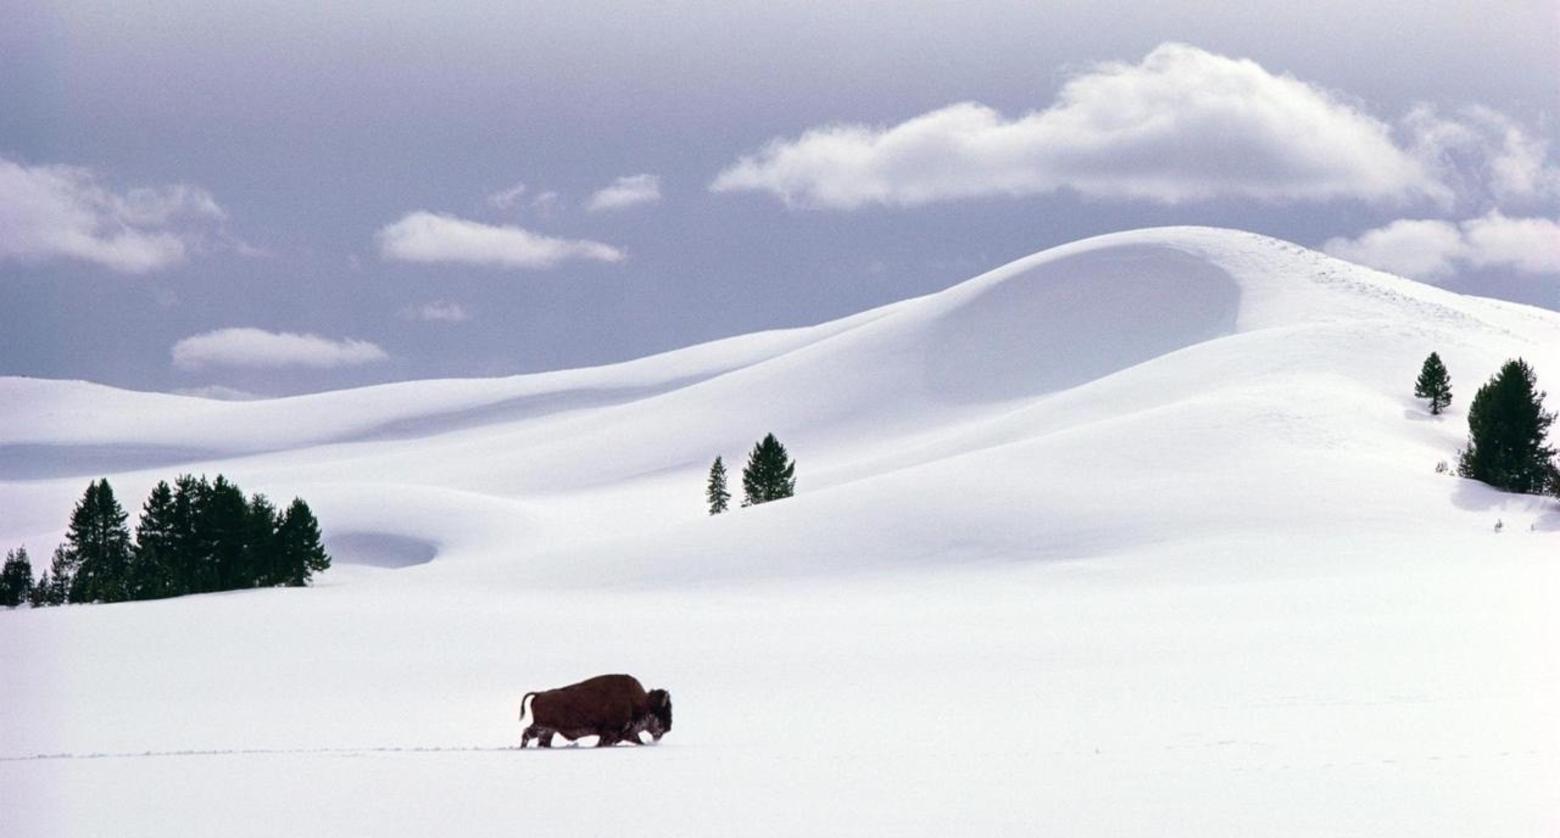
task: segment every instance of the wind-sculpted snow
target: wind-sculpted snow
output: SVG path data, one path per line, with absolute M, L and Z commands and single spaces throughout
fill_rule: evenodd
M 90 467 L 124 480 L 132 498 L 175 471 L 222 471 L 273 494 L 303 494 L 355 531 L 373 531 L 374 505 L 360 513 L 356 499 L 396 497 L 393 534 L 442 545 L 471 544 L 476 557 L 505 544 L 503 568 L 591 585 L 595 576 L 547 558 L 580 541 L 687 527 L 707 533 L 699 501 L 702 471 L 718 453 L 735 464 L 762 433 L 774 430 L 800 457 L 803 494 L 832 493 L 826 502 L 846 508 L 898 490 L 906 467 L 976 456 L 1041 487 L 1071 483 L 1070 493 L 1106 507 L 1123 481 L 1166 479 L 1200 468 L 1208 452 L 1179 443 L 1216 421 L 1223 430 L 1202 444 L 1250 454 L 1225 466 L 1276 480 L 1274 451 L 1315 464 L 1365 451 L 1392 473 L 1417 473 L 1452 455 L 1461 440 L 1459 402 L 1444 422 L 1424 423 L 1401 381 L 1432 348 L 1448 357 L 1463 397 L 1507 356 L 1524 355 L 1540 371 L 1560 368 L 1560 316 L 1534 309 L 1455 295 L 1252 234 L 1202 227 L 1120 233 L 1045 251 L 937 293 L 820 326 L 734 338 L 609 367 L 498 379 L 413 382 L 260 402 L 224 402 L 121 391 L 78 382 L 1 379 L 0 497 L 11 511 L 0 536 L 48 542 Z M 1045 475 L 1046 465 L 1081 450 L 1098 451 L 1086 473 Z M 483 517 L 462 512 L 473 500 L 526 506 L 527 514 Z M 681 576 L 674 560 L 634 562 L 636 577 Z M 1150 437 L 1162 441 L 1133 461 L 1122 456 Z M 1020 443 L 1026 453 L 980 454 L 987 448 Z M 1237 518 L 1240 506 L 1214 503 L 1207 508 Z M 974 466 L 952 461 L 948 471 L 969 474 Z M 1163 537 L 1196 536 L 1179 525 Z M 1357 506 L 1338 497 L 1340 515 Z M 1003 527 L 988 536 L 1005 544 Z
M 384 533 L 335 532 L 324 544 L 335 563 L 356 564 L 389 568 L 400 568 L 431 562 L 437 552 L 437 545 L 413 538 Z
M 224 473 L 248 489 L 311 502 L 338 562 L 312 589 L 234 592 L 172 601 L 0 612 L 0 788 L 25 790 L 8 811 L 34 832 L 141 834 L 511 834 L 515 831 L 654 834 L 1547 834 L 1560 827 L 1551 779 L 1560 775 L 1560 688 L 1551 653 L 1560 636 L 1560 505 L 1436 473 L 1464 442 L 1468 399 L 1504 359 L 1524 356 L 1551 392 L 1560 392 L 1560 313 L 1448 293 L 1249 232 L 1171 227 L 1099 237 L 1038 253 L 936 293 L 812 327 L 741 336 L 613 366 L 486 380 L 420 381 L 259 402 L 220 402 L 66 382 L 0 378 L 0 549 L 23 543 L 44 564 L 88 478 L 107 475 L 128 507 L 177 471 Z M 657 748 L 518 756 L 514 705 L 522 693 L 621 670 L 672 690 L 678 725 Z M 707 517 L 704 473 L 718 454 L 737 476 L 748 448 L 772 430 L 798 460 L 796 498 Z M 1421 360 L 1434 349 L 1449 366 L 1456 400 L 1436 418 L 1410 395 Z
M 819 326 L 724 340 L 620 365 L 503 379 L 412 382 L 244 404 L 123 391 L 77 382 L 1 379 L 0 467 L 1 537 L 48 548 L 85 477 L 109 475 L 130 499 L 178 471 L 222 472 L 272 495 L 309 497 L 326 525 L 441 545 L 446 557 L 488 565 L 487 572 L 564 585 L 600 584 L 592 561 L 569 556 L 605 539 L 630 556 L 644 550 L 644 534 L 693 539 L 677 556 L 627 562 L 612 582 L 820 570 L 794 554 L 749 566 L 689 558 L 722 552 L 699 502 L 702 472 L 718 453 L 737 464 L 760 434 L 776 431 L 802 462 L 802 507 L 818 504 L 872 518 L 889 495 L 957 517 L 944 489 L 974 475 L 988 478 L 998 497 L 1038 499 L 1057 487 L 1086 510 L 1113 509 L 1134 485 L 1171 481 L 1214 466 L 1259 483 L 1252 491 L 1288 493 L 1279 470 L 1352 470 L 1364 456 L 1387 482 L 1423 472 L 1461 445 L 1460 400 L 1443 421 L 1424 421 L 1402 382 L 1431 349 L 1446 356 L 1463 398 L 1506 357 L 1523 354 L 1537 370 L 1560 370 L 1560 317 L 1551 312 L 1459 296 L 1253 234 L 1202 228 L 1166 228 L 1104 236 L 1044 251 L 939 292 Z M 982 526 L 969 551 L 1004 553 L 1017 536 L 1043 539 L 1047 556 L 1069 553 L 1089 512 L 1056 520 L 1043 514 Z M 1243 518 L 1243 500 L 1206 502 L 1163 532 L 1116 526 L 1123 543 L 1198 536 Z M 1348 491 L 1312 500 L 1339 516 L 1367 509 Z M 874 551 L 857 562 L 895 566 L 897 551 Z M 1082 456 L 1091 463 L 1072 472 L 1054 467 Z
M 1226 271 L 1206 260 L 1162 245 L 1127 245 L 1050 259 L 979 290 L 979 294 L 934 318 L 924 337 L 926 389 L 947 398 L 975 401 L 999 401 L 1065 390 L 1191 345 L 1234 333 L 1240 301 L 1240 287 Z

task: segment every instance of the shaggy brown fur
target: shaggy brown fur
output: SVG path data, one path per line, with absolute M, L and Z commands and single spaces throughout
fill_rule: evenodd
M 520 720 L 524 720 L 528 698 L 533 723 L 523 731 L 521 747 L 526 747 L 531 739 L 537 739 L 539 747 L 549 748 L 554 733 L 572 741 L 590 735 L 599 736 L 598 747 L 610 746 L 624 740 L 643 745 L 638 733 L 648 730 L 656 742 L 671 728 L 671 704 L 669 694 L 664 690 L 645 691 L 638 680 L 626 674 L 598 676 L 563 688 L 525 694 L 521 701 Z

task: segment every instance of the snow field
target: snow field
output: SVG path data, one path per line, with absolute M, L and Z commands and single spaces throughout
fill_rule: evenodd
M 0 378 L 0 547 L 23 543 L 44 563 L 87 479 L 107 474 L 131 514 L 155 480 L 186 471 L 227 474 L 246 490 L 310 500 L 339 563 L 313 587 L 0 614 L 0 776 L 21 834 L 687 834 L 1534 835 L 1560 831 L 1560 658 L 1560 506 L 1433 473 L 1462 443 L 1473 390 L 1508 357 L 1525 356 L 1551 391 L 1560 388 L 1560 314 L 1447 293 L 1252 234 L 1198 227 L 1120 233 L 1045 251 L 938 293 L 820 326 L 740 337 L 610 367 L 495 380 L 416 382 L 254 403 L 218 403 L 71 383 Z M 677 724 L 658 748 L 516 752 L 520 694 L 615 670 L 672 691 Z M 716 453 L 726 457 L 736 491 L 745 450 L 773 430 L 798 459 L 798 497 L 710 519 L 702 513 L 703 474 Z M 1420 360 L 1434 349 L 1448 362 L 1457 398 L 1446 416 L 1430 418 L 1409 394 Z

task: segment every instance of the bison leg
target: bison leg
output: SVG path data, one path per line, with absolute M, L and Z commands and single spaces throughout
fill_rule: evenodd
M 634 745 L 639 746 L 644 744 L 640 737 L 640 733 L 636 730 L 629 730 L 622 735 L 622 740 L 632 743 Z
M 538 728 L 536 734 L 538 741 L 538 747 L 551 749 L 554 731 L 546 728 Z
M 598 742 L 596 747 L 609 747 L 613 746 L 619 742 L 620 738 L 617 732 L 604 730 L 599 733 Z
M 536 729 L 534 725 L 525 728 L 522 734 L 522 740 L 519 747 L 522 749 L 526 748 L 530 740 L 537 737 Z

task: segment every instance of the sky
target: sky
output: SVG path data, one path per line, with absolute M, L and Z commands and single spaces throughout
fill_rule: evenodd
M 502 375 L 609 363 L 736 334 L 816 323 L 949 286 L 1021 256 L 1086 236 L 1143 226 L 1203 224 L 1251 229 L 1455 290 L 1560 308 L 1560 4 L 1540 2 L 989 2 L 456 2 L 452 3 L 0 0 L 0 337 L 0 374 L 85 379 L 123 387 L 233 398 L 282 395 L 412 378 Z

